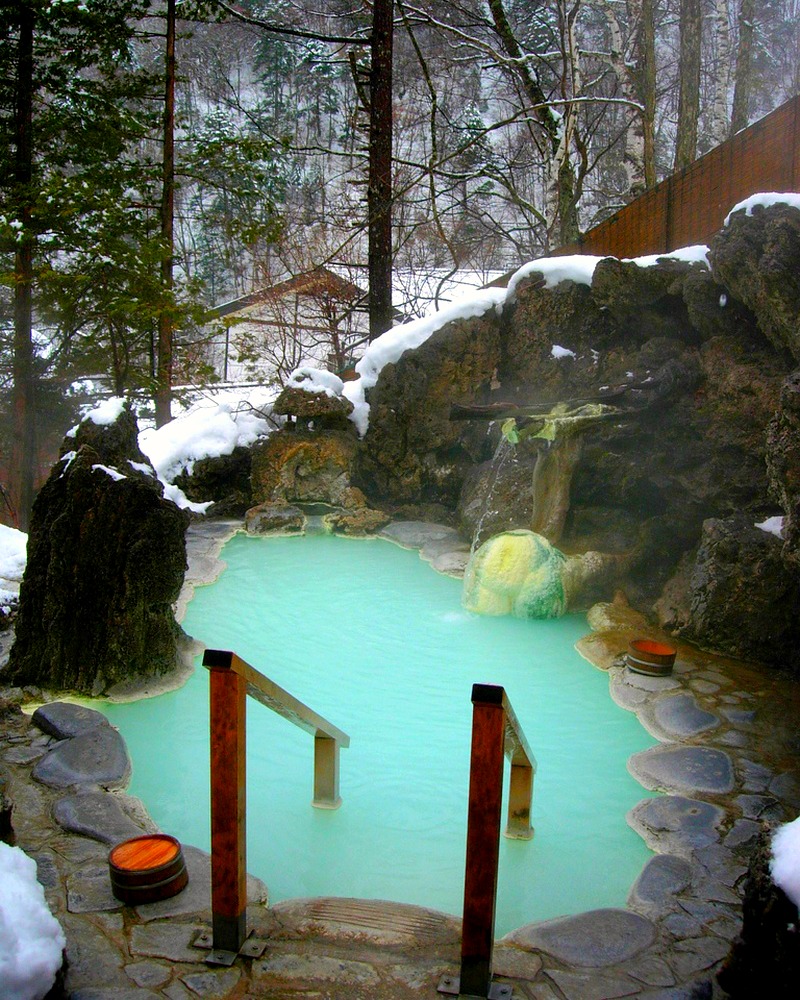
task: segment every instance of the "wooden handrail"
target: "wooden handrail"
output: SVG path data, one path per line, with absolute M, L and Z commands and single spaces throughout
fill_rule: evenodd
M 231 651 L 207 649 L 202 660 L 210 675 L 210 725 L 212 910 L 213 948 L 215 953 L 238 953 L 247 935 L 246 926 L 246 695 L 251 697 L 314 736 L 314 796 L 311 804 L 319 808 L 335 809 L 342 803 L 339 794 L 339 749 L 350 745 L 350 737 L 295 698 Z
M 305 731 L 315 736 L 321 733 L 336 741 L 345 748 L 350 744 L 350 737 L 340 730 L 238 656 L 232 652 L 224 650 L 207 649 L 204 654 L 203 665 L 209 668 L 223 668 L 231 670 L 243 677 L 247 685 L 247 695 L 264 705 Z
M 533 831 L 530 821 L 533 785 L 536 763 L 503 687 L 475 683 L 472 690 L 473 713 L 465 880 L 460 979 L 445 977 L 440 983 L 438 992 L 456 996 L 496 998 L 511 995 L 507 988 L 492 984 L 492 961 L 502 804 L 503 760 L 507 755 L 512 763 L 506 836 L 517 839 L 532 839 Z

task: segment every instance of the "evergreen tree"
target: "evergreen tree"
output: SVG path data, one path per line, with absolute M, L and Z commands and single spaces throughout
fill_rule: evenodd
M 134 92 L 131 56 L 132 21 L 146 11 L 147 0 L 60 0 L 22 0 L 17 4 L 0 6 L 0 238 L 0 264 L 3 284 L 11 289 L 14 306 L 14 373 L 12 396 L 11 494 L 18 523 L 26 527 L 32 500 L 35 469 L 36 386 L 32 324 L 37 303 L 47 300 L 52 285 L 62 283 L 72 264 L 76 237 L 91 216 L 102 220 L 127 180 L 113 169 L 130 137 L 129 128 L 140 129 L 136 119 L 126 117 L 126 108 Z M 101 194 L 99 188 L 107 181 L 112 189 Z

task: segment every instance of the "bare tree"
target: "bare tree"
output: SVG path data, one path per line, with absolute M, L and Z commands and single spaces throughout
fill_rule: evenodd
M 729 0 L 714 0 L 714 60 L 712 68 L 713 88 L 713 102 L 710 115 L 709 136 L 712 144 L 716 145 L 722 142 L 728 137 L 730 130 L 730 118 L 728 110 L 728 98 L 732 70 L 729 10 Z
M 700 104 L 702 15 L 701 0 L 681 0 L 680 17 L 679 101 L 674 169 L 678 171 L 690 165 L 696 158 Z
M 731 135 L 740 131 L 749 124 L 750 99 L 753 82 L 753 42 L 755 26 L 754 22 L 756 10 L 755 0 L 741 0 L 738 22 L 738 41 L 735 72 L 735 81 L 731 122 Z

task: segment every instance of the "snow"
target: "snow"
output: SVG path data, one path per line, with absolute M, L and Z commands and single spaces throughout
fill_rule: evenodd
M 106 466 L 102 464 L 94 464 L 91 469 L 101 471 L 108 475 L 111 479 L 117 482 L 128 478 L 122 474 L 115 468 Z
M 19 589 L 26 563 L 27 534 L 10 527 L 0 525 L 0 606 L 7 607 L 10 602 L 18 597 Z
M 732 216 L 736 213 L 743 210 L 747 216 L 751 216 L 755 207 L 767 208 L 777 204 L 784 204 L 800 210 L 800 194 L 794 193 L 765 192 L 756 194 L 736 204 L 725 218 L 724 226 L 728 226 Z
M 707 245 L 700 244 L 678 249 L 669 253 L 649 255 L 633 258 L 625 258 L 625 262 L 632 262 L 641 267 L 651 267 L 665 260 L 673 260 L 690 264 L 699 263 L 709 267 L 709 261 L 708 257 L 709 249 Z
M 286 385 L 311 393 L 318 393 L 333 397 L 341 397 L 344 383 L 338 376 L 325 370 L 307 366 L 301 366 L 291 373 Z
M 0 995 L 5 1000 L 41 1000 L 51 988 L 62 963 L 62 953 L 67 941 L 60 925 L 50 912 L 45 901 L 44 890 L 36 878 L 36 863 L 20 849 L 0 842 Z
M 555 359 L 559 359 L 567 357 L 576 357 L 575 352 L 567 348 L 554 344 L 553 343 L 551 350 L 551 356 Z
M 784 517 L 780 516 L 774 516 L 766 519 L 762 522 L 756 523 L 754 526 L 768 533 L 775 535 L 779 538 L 783 538 Z
M 115 396 L 101 401 L 85 414 L 82 421 L 89 421 L 101 426 L 107 426 L 115 423 L 123 411 L 126 401 L 124 397 L 117 397 Z
M 561 282 L 569 280 L 578 284 L 591 285 L 595 268 L 604 257 L 578 254 L 555 257 L 546 257 L 533 260 L 518 269 L 509 281 L 507 293 L 509 303 L 515 298 L 517 285 L 532 273 L 539 273 L 545 278 L 545 288 L 553 288 Z
M 800 816 L 795 821 L 780 826 L 775 832 L 772 839 L 772 856 L 770 867 L 773 880 L 786 894 L 795 905 L 800 907 Z
M 147 428 L 139 433 L 139 446 L 151 462 L 165 490 L 165 496 L 181 507 L 203 513 L 210 504 L 192 504 L 172 482 L 184 469 L 190 474 L 197 460 L 231 454 L 237 446 L 250 446 L 259 438 L 267 435 L 275 428 L 276 422 L 271 416 L 271 409 L 276 393 L 275 389 L 259 388 L 247 395 L 234 391 L 202 398 L 182 414 L 160 428 Z

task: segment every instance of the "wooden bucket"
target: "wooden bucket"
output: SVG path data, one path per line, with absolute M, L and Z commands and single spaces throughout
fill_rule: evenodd
M 665 676 L 671 674 L 675 660 L 677 651 L 671 646 L 654 640 L 644 639 L 630 640 L 628 651 L 626 655 L 626 662 L 629 669 L 637 673 L 655 676 Z
M 181 891 L 188 884 L 188 874 L 179 841 L 172 836 L 158 833 L 135 837 L 117 844 L 109 853 L 109 866 L 113 895 L 122 902 L 133 906 L 169 898 Z

